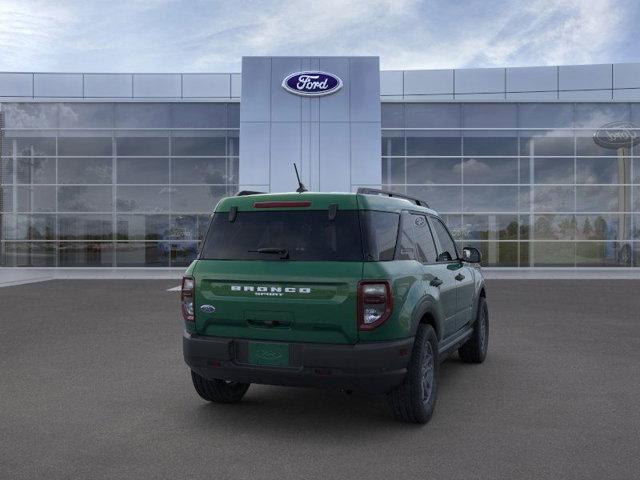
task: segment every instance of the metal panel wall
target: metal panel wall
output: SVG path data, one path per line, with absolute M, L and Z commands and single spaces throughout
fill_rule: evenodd
M 240 188 L 256 188 L 271 191 L 293 191 L 297 186 L 292 163 L 297 162 L 303 180 L 311 191 L 348 191 L 359 185 L 379 186 L 381 182 L 380 151 L 380 82 L 379 61 L 378 57 L 244 57 L 242 64 L 242 94 L 240 120 Z M 344 86 L 337 92 L 326 96 L 313 98 L 298 96 L 285 91 L 280 84 L 287 75 L 301 70 L 321 70 L 340 76 Z

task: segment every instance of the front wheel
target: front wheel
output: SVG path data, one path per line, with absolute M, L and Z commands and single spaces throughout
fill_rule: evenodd
M 472 335 L 467 342 L 460 347 L 458 351 L 461 360 L 467 363 L 482 363 L 486 358 L 488 346 L 489 328 L 489 319 L 487 303 L 484 297 L 480 297 L 479 302 L 477 316 Z
M 218 379 L 208 380 L 191 370 L 191 376 L 194 387 L 199 396 L 205 400 L 217 403 L 236 403 L 240 401 L 248 389 L 251 384 L 245 383 L 240 383 L 222 380 Z
M 386 395 L 395 416 L 400 420 L 405 422 L 425 424 L 429 421 L 434 411 L 437 391 L 438 347 L 438 341 L 434 329 L 429 325 L 423 325 L 419 327 L 416 335 L 413 349 L 406 376 L 402 384 Z

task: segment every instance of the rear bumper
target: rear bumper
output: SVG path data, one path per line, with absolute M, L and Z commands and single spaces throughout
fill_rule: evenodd
M 205 378 L 230 380 L 239 382 L 289 386 L 307 386 L 357 390 L 373 393 L 385 393 L 398 386 L 405 376 L 414 338 L 386 342 L 376 342 L 345 345 L 302 343 L 289 343 L 290 367 L 272 367 L 251 365 L 247 363 L 249 340 L 194 335 L 184 331 L 183 340 L 183 350 L 185 362 L 194 371 Z

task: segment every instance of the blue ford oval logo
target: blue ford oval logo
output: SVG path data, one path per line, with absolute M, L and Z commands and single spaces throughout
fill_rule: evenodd
M 284 79 L 282 84 L 283 88 L 293 94 L 305 96 L 321 96 L 330 94 L 339 90 L 343 84 L 342 80 L 338 77 L 330 73 L 318 71 L 304 71 L 290 74 Z
M 216 308 L 212 305 L 205 304 L 200 307 L 200 310 L 204 313 L 211 313 L 215 312 Z

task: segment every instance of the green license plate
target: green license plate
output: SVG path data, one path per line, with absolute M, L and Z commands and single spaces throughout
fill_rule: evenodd
M 249 363 L 254 365 L 277 366 L 283 367 L 285 366 L 289 366 L 289 345 L 285 343 L 265 343 L 249 342 Z

